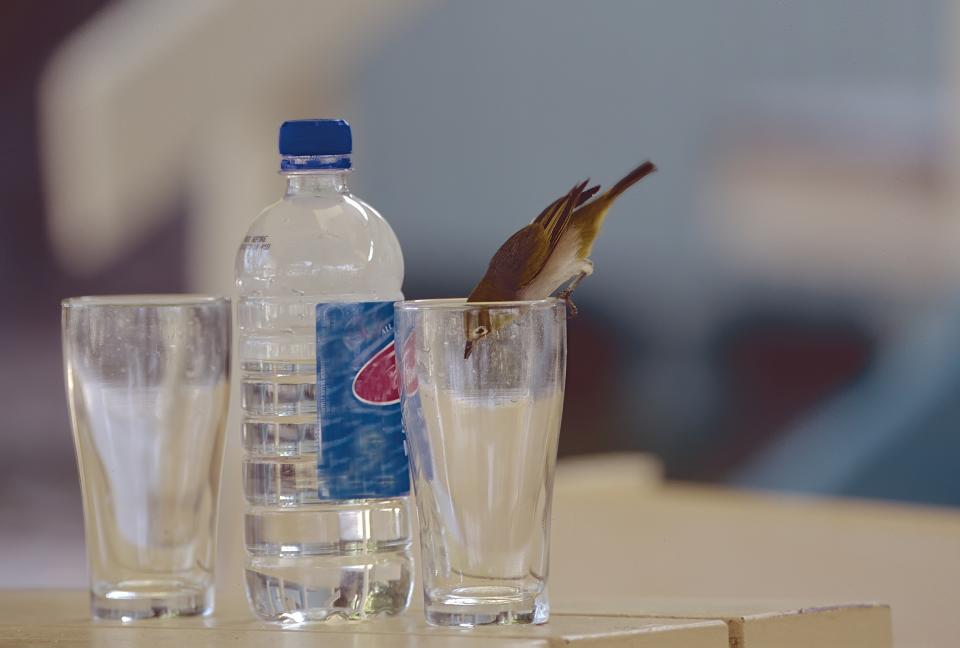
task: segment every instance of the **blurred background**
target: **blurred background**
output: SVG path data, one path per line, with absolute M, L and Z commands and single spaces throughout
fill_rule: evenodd
M 561 455 L 640 449 L 661 457 L 669 478 L 792 491 L 960 506 L 960 54 L 955 47 L 960 15 L 948 0 L 654 1 L 401 2 L 64 0 L 56 3 L 9 0 L 0 5 L 0 219 L 0 292 L 7 314 L 0 319 L 0 437 L 0 585 L 84 585 L 81 504 L 63 388 L 59 334 L 59 299 L 77 294 L 194 291 L 232 293 L 233 256 L 256 212 L 281 194 L 275 130 L 287 118 L 344 117 L 354 126 L 354 190 L 386 215 L 404 247 L 408 297 L 464 295 L 478 278 L 497 245 L 576 181 L 588 176 L 606 185 L 647 157 L 661 170 L 617 203 L 593 252 L 597 272 L 577 292 L 580 316 L 570 323 L 570 352 Z M 224 473 L 226 491 L 238 484 L 234 418 Z M 17 568 L 41 556 L 45 571 Z

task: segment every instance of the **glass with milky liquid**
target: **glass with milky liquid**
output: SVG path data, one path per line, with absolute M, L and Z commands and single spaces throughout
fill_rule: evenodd
M 85 533 L 91 585 L 91 608 L 94 618 L 130 620 L 152 617 L 204 614 L 212 612 L 216 520 L 225 426 L 229 395 L 230 301 L 224 298 L 186 295 L 133 295 L 66 299 L 61 306 L 65 377 L 83 498 Z
M 563 302 L 556 300 L 467 304 L 462 300 L 407 301 L 396 304 L 396 340 L 400 373 L 402 410 L 420 523 L 425 614 L 430 624 L 468 626 L 490 624 L 545 623 L 550 615 L 547 592 L 550 514 L 553 476 L 562 409 L 566 352 L 566 314 Z M 467 354 L 467 339 L 476 337 Z

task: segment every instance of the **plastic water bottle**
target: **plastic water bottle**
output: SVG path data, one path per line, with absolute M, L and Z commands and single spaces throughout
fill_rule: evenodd
M 402 299 L 403 259 L 395 234 L 378 212 L 348 191 L 347 179 L 351 169 L 351 127 L 342 120 L 285 121 L 280 130 L 281 171 L 288 184 L 282 199 L 266 208 L 252 224 L 237 256 L 239 350 L 242 378 L 246 570 L 247 599 L 261 618 L 299 623 L 337 618 L 357 619 L 401 612 L 408 605 L 412 588 L 412 572 L 408 470 L 400 419 L 393 340 L 393 301 Z

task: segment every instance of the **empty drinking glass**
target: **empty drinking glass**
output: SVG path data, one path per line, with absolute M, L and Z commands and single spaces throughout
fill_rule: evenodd
M 82 490 L 87 554 L 90 573 L 92 615 L 97 618 L 129 620 L 158 616 L 206 614 L 212 610 L 216 520 L 225 423 L 229 396 L 230 304 L 227 298 L 181 295 L 135 295 L 65 299 L 61 307 L 65 377 Z
M 544 623 L 549 615 L 547 588 L 551 494 L 564 388 L 566 340 L 566 312 L 562 301 L 552 299 L 526 302 L 466 303 L 462 300 L 402 301 L 395 306 L 402 409 L 420 521 L 426 619 L 432 624 L 471 626 L 483 624 Z

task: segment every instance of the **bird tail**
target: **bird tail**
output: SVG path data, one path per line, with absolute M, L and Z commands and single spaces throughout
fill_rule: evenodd
M 607 211 L 616 198 L 637 182 L 656 170 L 656 167 L 651 161 L 647 160 L 631 171 L 605 192 L 592 201 L 582 205 L 574 213 L 572 217 L 577 222 L 580 239 L 578 254 L 582 259 L 588 257 Z
M 612 201 L 614 199 L 624 192 L 634 184 L 658 169 L 651 161 L 647 160 L 631 171 L 608 190 L 603 197 Z

